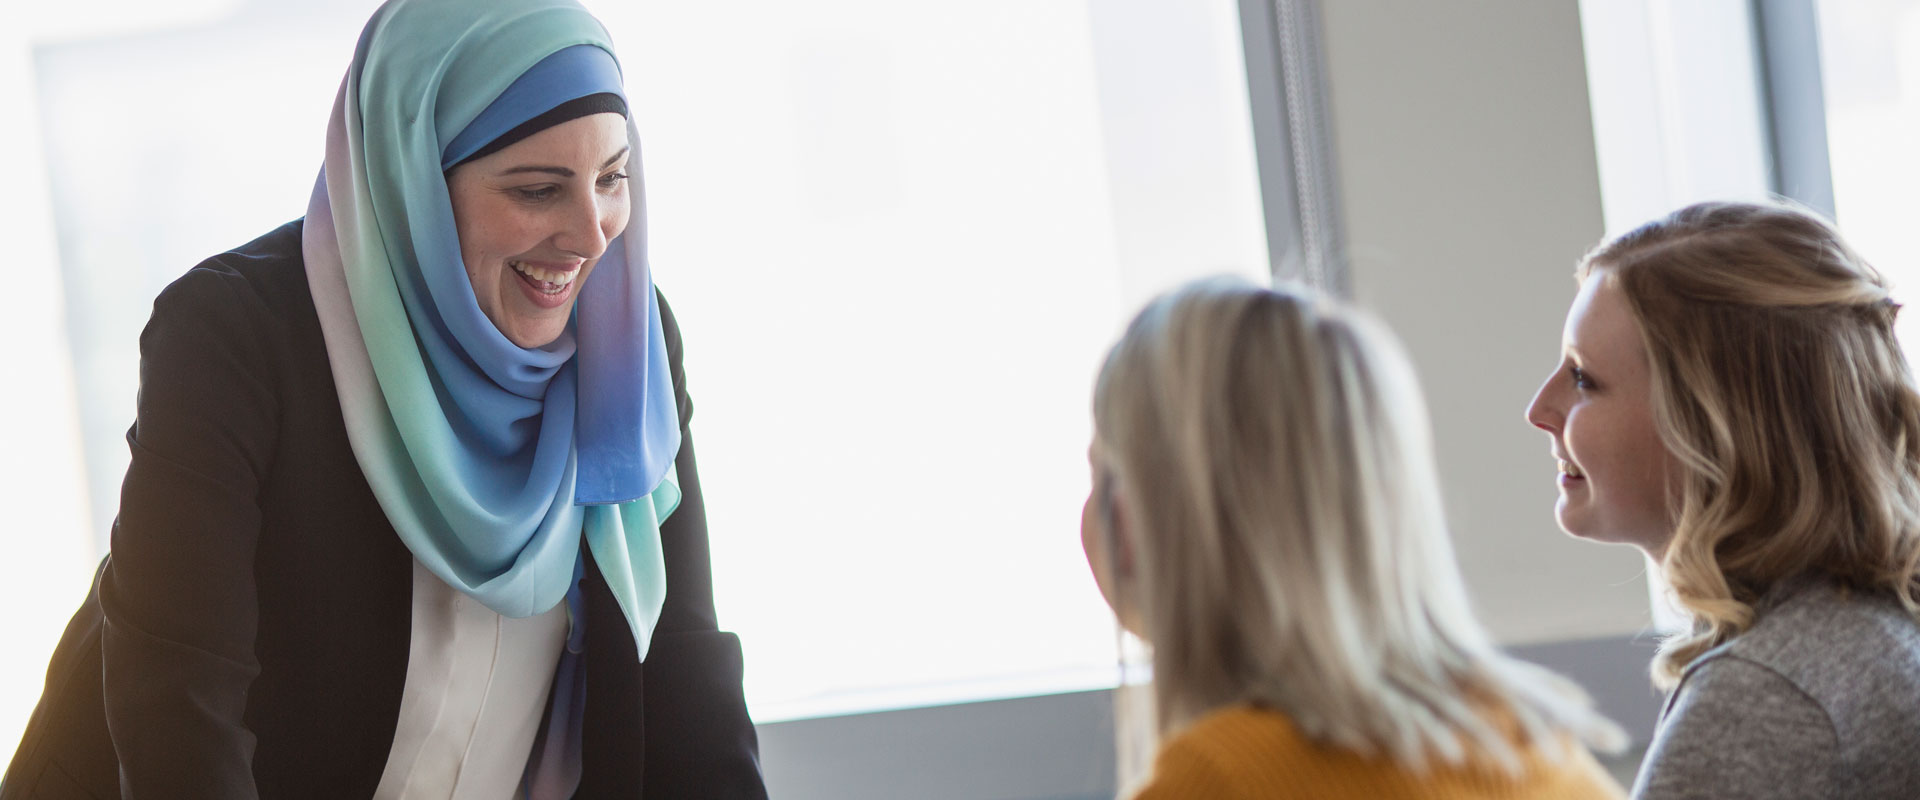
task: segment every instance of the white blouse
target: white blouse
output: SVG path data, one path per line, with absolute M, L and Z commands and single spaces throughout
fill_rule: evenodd
M 505 618 L 445 583 L 416 560 L 414 564 L 411 641 L 401 708 L 390 755 L 374 797 L 378 800 L 500 800 L 516 797 L 547 704 L 551 685 L 569 631 L 565 601 L 541 615 L 524 619 Z

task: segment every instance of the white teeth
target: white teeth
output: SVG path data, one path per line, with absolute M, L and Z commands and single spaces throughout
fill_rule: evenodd
M 1564 460 L 1559 460 L 1558 464 L 1560 473 L 1569 477 L 1578 478 L 1583 477 L 1583 473 L 1573 464 Z
M 535 280 L 553 285 L 557 288 L 563 288 L 569 285 L 577 276 L 580 270 L 563 271 L 553 271 L 517 262 L 510 261 L 509 264 L 514 270 Z

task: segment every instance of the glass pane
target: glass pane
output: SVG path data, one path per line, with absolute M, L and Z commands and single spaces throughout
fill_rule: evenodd
M 1920 151 L 1914 144 L 1920 141 L 1920 3 L 1915 0 L 1821 0 L 1817 4 L 1828 135 L 1837 222 L 1851 243 L 1893 283 L 1896 297 L 1909 306 L 1898 327 L 1909 356 L 1920 351 L 1920 340 L 1915 340 L 1920 284 L 1920 241 L 1913 236 L 1913 221 L 1920 218 Z

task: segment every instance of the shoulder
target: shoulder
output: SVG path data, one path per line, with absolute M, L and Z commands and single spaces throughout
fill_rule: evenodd
M 675 315 L 664 293 L 656 285 L 653 292 L 658 306 L 663 338 L 666 349 L 670 379 L 675 393 L 678 417 L 683 428 L 693 415 L 693 405 L 686 388 L 687 381 L 685 371 L 683 338 Z
M 1217 711 L 1199 719 L 1166 742 L 1155 759 L 1152 782 L 1137 796 L 1141 800 L 1170 800 L 1177 798 L 1273 797 L 1267 789 L 1274 777 L 1292 773 L 1291 764 L 1310 760 L 1310 745 L 1284 714 L 1247 707 L 1236 707 Z
M 1289 798 L 1400 797 L 1409 795 L 1405 771 L 1391 762 L 1314 741 L 1284 712 L 1248 705 L 1238 705 L 1220 709 L 1203 716 L 1165 742 L 1155 762 L 1152 783 L 1138 796 L 1144 800 L 1167 798 L 1259 798 L 1269 800 Z
M 1651 799 L 1727 796 L 1762 798 L 1818 798 L 1835 796 L 1839 746 L 1832 720 L 1818 702 L 1775 669 L 1734 654 L 1720 652 L 1696 662 L 1683 677 L 1650 744 L 1633 793 L 1634 797 Z
M 225 453 L 217 443 L 233 446 L 258 479 L 263 474 L 286 397 L 319 397 L 310 385 L 331 379 L 300 256 L 300 225 L 296 223 L 281 227 L 249 244 L 206 259 L 160 292 L 139 339 L 140 364 L 135 433 L 140 447 L 239 485 L 246 476 L 217 459 Z
M 656 286 L 654 290 L 656 302 L 658 303 L 663 332 L 665 338 L 671 350 L 677 353 L 680 349 L 681 335 L 677 319 L 670 305 L 664 292 Z
M 1683 672 L 1661 722 L 1662 731 L 1673 731 L 1675 747 L 1708 746 L 1724 751 L 1730 748 L 1712 744 L 1733 738 L 1754 740 L 1767 749 L 1801 749 L 1814 744 L 1830 754 L 1837 745 L 1838 735 L 1827 689 L 1841 673 L 1870 668 L 1875 653 L 1856 653 L 1875 613 L 1861 604 L 1840 599 L 1824 586 L 1806 587 L 1765 610 L 1750 630 L 1694 660 Z
M 1761 615 L 1751 630 L 1697 660 L 1682 677 L 1682 689 L 1701 681 L 1704 689 L 1729 682 L 1731 673 L 1750 677 L 1764 670 L 1775 678 L 1767 682 L 1774 691 L 1799 693 L 1829 716 L 1839 736 L 1850 739 L 1863 732 L 1858 726 L 1885 716 L 1889 706 L 1905 710 L 1898 726 L 1906 730 L 1920 729 L 1920 705 L 1911 701 L 1920 694 L 1920 624 L 1894 599 L 1817 582 L 1800 588 Z
M 1920 729 L 1920 708 L 1911 699 L 1920 695 L 1920 628 L 1896 601 L 1823 583 L 1808 581 L 1781 592 L 1762 612 L 1752 629 L 1695 660 L 1684 671 L 1650 747 L 1635 796 L 1652 798 L 1681 797 L 1708 787 L 1734 795 L 1758 797 L 1827 797 L 1848 794 L 1855 781 L 1907 761 Z
M 1545 796 L 1565 798 L 1618 798 L 1620 790 L 1585 750 L 1570 740 L 1563 743 L 1569 750 L 1530 749 L 1526 754 L 1527 769 L 1514 775 L 1492 766 L 1428 764 L 1424 769 L 1410 768 L 1383 756 L 1357 752 L 1312 740 L 1283 713 L 1241 705 L 1207 715 L 1166 743 L 1155 763 L 1153 782 L 1138 796 L 1144 800 L 1183 798 L 1367 798 L 1371 800 L 1424 797 Z
M 1236 706 L 1215 711 L 1197 720 L 1168 743 L 1170 750 L 1203 757 L 1208 761 L 1228 766 L 1241 762 L 1264 762 L 1298 753 L 1304 754 L 1315 746 L 1284 713 L 1250 706 Z
M 1875 794 L 1881 784 L 1908 786 L 1920 779 L 1920 763 L 1910 758 L 1920 742 L 1920 652 L 1920 624 L 1893 598 L 1812 582 L 1796 588 L 1765 610 L 1751 630 L 1701 657 L 1686 669 L 1657 735 L 1686 760 L 1720 769 L 1741 768 L 1776 779 L 1792 770 L 1829 770 L 1839 793 L 1851 796 L 1903 796 L 1904 790 Z
M 312 301 L 306 280 L 301 245 L 302 221 L 289 222 L 246 244 L 207 258 L 162 290 L 155 300 L 154 317 L 156 322 L 176 320 L 191 324 L 211 325 L 243 321 L 253 323 L 307 319 L 313 318 Z
M 1866 648 L 1920 653 L 1920 624 L 1893 598 L 1823 582 L 1811 582 L 1786 592 L 1783 598 L 1761 613 L 1751 629 L 1710 654 L 1725 653 L 1792 672 L 1805 672 L 1851 661 L 1845 657 L 1835 658 L 1835 649 L 1850 652 Z
M 1834 740 L 1833 724 L 1822 704 L 1792 679 L 1765 662 L 1753 660 L 1737 653 L 1722 651 L 1696 661 L 1685 673 L 1672 698 L 1662 724 L 1663 728 L 1686 728 L 1716 736 L 1757 733 L 1771 740 L 1830 743 Z

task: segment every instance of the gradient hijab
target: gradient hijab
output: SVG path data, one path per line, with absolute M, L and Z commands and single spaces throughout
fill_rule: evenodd
M 658 307 L 645 254 L 644 206 L 637 139 L 630 122 L 632 218 L 579 291 L 574 319 L 561 339 L 537 350 L 516 347 L 481 313 L 465 271 L 442 166 L 455 139 L 485 114 L 503 131 L 574 97 L 620 88 L 606 32 L 583 8 L 566 0 L 391 0 L 368 23 L 338 96 L 327 134 L 325 167 L 312 197 L 303 234 L 304 256 L 352 449 L 388 519 L 415 557 L 441 579 L 506 617 L 527 617 L 547 611 L 576 591 L 583 537 L 630 626 L 643 660 L 667 590 L 658 526 L 680 501 L 673 461 L 679 447 L 679 428 Z M 566 739 L 577 766 L 578 687 L 579 615 L 557 680 L 549 731 Z M 515 86 L 538 63 L 581 44 L 608 54 Z
M 534 797 L 565 797 L 579 781 L 583 700 L 579 598 L 583 539 L 626 619 L 644 660 L 667 590 L 658 526 L 680 501 L 673 461 L 679 448 L 679 427 L 659 311 L 646 258 L 644 204 L 637 135 L 629 121 L 631 217 L 579 291 L 574 317 L 561 339 L 537 350 L 515 346 L 481 313 L 465 271 L 443 169 L 498 135 L 568 100 L 607 91 L 624 96 L 606 32 L 585 10 L 569 0 L 392 0 L 377 11 L 361 35 L 327 129 L 325 167 L 312 195 L 303 234 L 303 254 L 353 452 L 384 512 L 412 554 L 439 578 L 506 617 L 529 617 L 568 599 L 573 625 L 523 787 Z

